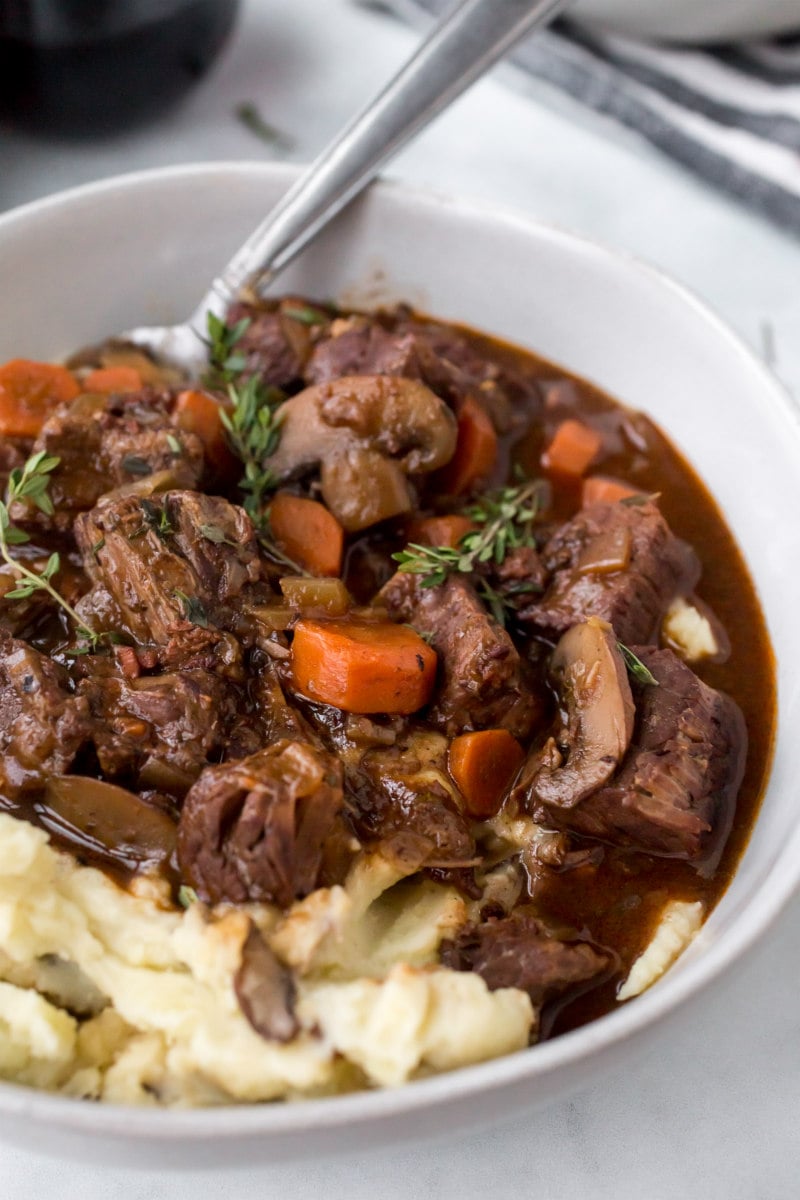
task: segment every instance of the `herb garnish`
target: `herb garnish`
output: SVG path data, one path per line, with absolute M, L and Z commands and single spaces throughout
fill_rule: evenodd
M 72 606 L 60 595 L 51 582 L 60 569 L 60 554 L 53 552 L 40 572 L 32 570 L 11 556 L 9 546 L 29 543 L 29 535 L 11 523 L 9 510 L 16 501 L 28 500 L 46 515 L 52 515 L 55 509 L 48 491 L 51 475 L 60 462 L 60 458 L 47 455 L 45 451 L 40 451 L 30 457 L 21 468 L 16 468 L 10 473 L 5 502 L 0 501 L 0 555 L 18 576 L 19 584 L 3 597 L 8 600 L 27 599 L 37 591 L 44 591 L 62 608 L 75 624 L 77 631 L 94 649 L 101 638 L 85 624 Z
M 285 306 L 281 308 L 282 315 L 308 326 L 320 325 L 326 323 L 328 317 L 323 313 L 308 306 Z
M 508 551 L 519 547 L 536 545 L 531 526 L 538 515 L 542 486 L 540 481 L 532 481 L 520 486 L 509 486 L 488 494 L 464 511 L 481 528 L 464 534 L 455 548 L 443 546 L 433 547 L 412 543 L 404 550 L 391 555 L 403 571 L 422 575 L 421 587 L 440 586 L 451 573 L 472 573 L 482 565 L 492 562 L 497 565 L 503 562 Z
M 226 536 L 224 532 L 219 526 L 212 524 L 200 524 L 199 529 L 202 536 L 207 540 L 215 544 L 223 544 L 235 548 L 239 548 L 239 544 Z
M 183 884 L 178 891 L 178 899 L 179 903 L 183 908 L 188 909 L 191 905 L 199 900 L 196 890 L 191 886 Z
M 244 126 L 263 141 L 279 150 L 289 151 L 295 145 L 290 137 L 265 120 L 255 103 L 246 100 L 236 106 L 235 115 Z
M 650 686 L 658 686 L 658 681 L 640 659 L 626 646 L 619 641 L 617 644 L 628 672 L 633 680 L 643 685 Z
M 122 468 L 129 474 L 137 476 L 146 476 L 152 474 L 152 466 L 145 459 L 137 455 L 127 455 L 122 459 L 121 464 Z
M 143 523 L 129 536 L 129 540 L 133 540 L 142 536 L 149 531 L 153 531 L 161 541 L 165 541 L 174 531 L 166 511 L 148 498 L 141 498 L 140 503 L 143 519 Z
M 234 349 L 250 325 L 250 318 L 245 317 L 232 326 L 227 326 L 224 320 L 208 311 L 207 316 L 207 325 L 210 368 L 205 381 L 209 387 L 226 387 L 246 366 L 246 357 Z
M 204 628 L 208 628 L 209 622 L 205 608 L 202 602 L 196 597 L 190 596 L 178 589 L 174 589 L 173 595 L 181 602 L 185 619 L 198 626 Z
M 166 436 L 167 444 L 172 454 L 178 457 L 182 456 L 184 449 L 183 445 L 179 439 L 169 432 Z

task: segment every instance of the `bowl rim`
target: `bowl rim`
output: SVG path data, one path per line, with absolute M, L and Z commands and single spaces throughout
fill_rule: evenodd
M 329 1130 L 353 1125 L 374 1127 L 397 1117 L 549 1076 L 557 1070 L 588 1060 L 664 1021 L 694 995 L 701 993 L 746 955 L 783 910 L 800 883 L 800 819 L 746 905 L 732 915 L 730 925 L 679 973 L 669 974 L 635 1002 L 549 1042 L 481 1063 L 391 1088 L 306 1100 L 296 1104 L 262 1102 L 185 1110 L 94 1104 L 9 1082 L 0 1082 L 0 1115 L 45 1120 L 64 1130 L 101 1137 L 115 1135 L 130 1141 L 230 1141 L 257 1134 L 274 1135 Z M 373 183 L 370 192 L 398 200 L 424 215 L 442 210 L 543 241 L 642 279 L 690 310 L 752 377 L 766 404 L 774 405 L 800 452 L 800 406 L 750 347 L 690 289 L 641 258 L 553 222 L 539 220 L 519 210 L 483 200 L 457 196 L 391 179 Z M 71 205 L 103 200 L 114 193 L 200 178 L 261 178 L 290 185 L 300 172 L 301 166 L 244 160 L 186 164 L 135 171 L 84 184 L 15 207 L 0 216 L 0 238 L 27 221 Z

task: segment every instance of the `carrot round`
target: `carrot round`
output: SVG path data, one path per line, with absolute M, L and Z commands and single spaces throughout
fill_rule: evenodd
M 344 542 L 344 530 L 337 520 L 322 503 L 285 492 L 278 492 L 270 505 L 269 514 L 270 527 L 275 540 L 285 553 L 313 574 L 325 576 L 339 576 L 341 568 Z
M 352 620 L 300 620 L 295 627 L 291 655 L 291 665 L 296 688 L 311 699 L 335 706 L 348 712 L 362 714 L 377 713 L 410 714 L 424 706 L 429 699 L 435 682 L 437 655 L 416 632 L 407 626 L 390 623 Z
M 497 460 L 498 444 L 497 436 L 490 418 L 484 409 L 474 397 L 467 395 L 458 414 L 457 441 L 453 458 L 442 471 L 441 486 L 445 493 L 455 495 L 467 493 L 475 483 L 487 477 L 492 471 Z
M 450 746 L 448 760 L 449 771 L 463 798 L 466 814 L 475 819 L 488 819 L 496 815 L 502 803 L 506 790 L 516 774 L 524 758 L 524 751 L 514 737 L 503 728 L 464 734 L 453 739 Z
M 36 437 L 44 423 L 59 403 L 74 399 L 81 391 L 73 375 L 65 367 L 24 359 L 14 359 L 0 366 L 0 434 L 15 437 Z
M 597 475 L 588 477 L 583 481 L 581 493 L 581 502 L 584 507 L 599 503 L 615 503 L 642 493 L 628 484 L 615 478 Z
M 415 520 L 409 525 L 407 535 L 408 541 L 425 545 L 455 548 L 464 535 L 475 530 L 477 526 L 469 518 L 458 514 L 447 514 Z
M 98 368 L 92 371 L 83 381 L 83 387 L 86 392 L 108 394 L 140 391 L 143 386 L 142 376 L 136 368 L 129 366 L 122 365 L 112 367 Z
M 554 474 L 576 478 L 583 475 L 602 447 L 602 437 L 597 431 L 574 419 L 567 419 L 559 425 L 551 442 L 542 456 L 542 465 L 548 471 Z

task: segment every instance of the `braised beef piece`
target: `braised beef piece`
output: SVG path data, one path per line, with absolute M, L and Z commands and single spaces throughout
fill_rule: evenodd
M 529 912 L 519 910 L 506 917 L 490 919 L 480 924 L 466 926 L 455 939 L 441 943 L 441 962 L 450 969 L 474 971 L 484 979 L 490 990 L 513 987 L 527 992 L 536 1009 L 557 996 L 601 982 L 615 964 L 615 955 L 584 941 L 559 939 L 542 922 Z
M 106 396 L 86 395 L 58 408 L 45 423 L 34 444 L 34 452 L 43 451 L 62 460 L 50 476 L 49 492 L 54 508 L 53 515 L 48 515 L 21 502 L 14 506 L 13 519 L 38 528 L 70 533 L 75 514 L 91 509 L 102 495 L 118 487 L 139 482 L 151 476 L 167 472 L 172 487 L 195 488 L 203 473 L 204 455 L 202 443 L 194 433 L 176 429 L 169 416 L 175 400 L 171 393 L 147 388 L 140 392 Z
M 262 577 L 255 531 L 245 511 L 221 498 L 194 492 L 170 492 L 152 499 L 129 496 L 105 502 L 75 520 L 75 536 L 89 576 L 111 599 L 110 621 L 116 619 L 135 641 L 167 646 L 179 635 L 191 634 L 196 643 L 218 644 L 222 637 L 216 630 L 238 624 L 238 609 Z M 96 611 L 106 603 L 103 594 L 86 602 Z M 177 658 L 186 661 L 181 646 Z
M 88 733 L 90 723 L 87 701 L 69 694 L 67 674 L 52 660 L 21 641 L 4 637 L 0 642 L 0 796 L 12 798 L 26 787 L 36 785 L 41 773 L 59 774 L 68 770 Z
M 179 673 L 126 678 L 97 669 L 78 684 L 78 695 L 86 698 L 92 718 L 91 740 L 101 769 L 106 778 L 118 779 L 178 796 L 186 792 L 206 765 L 223 758 L 228 744 L 228 732 L 235 721 L 240 703 L 235 689 L 225 680 L 205 670 L 187 670 Z
M 471 584 L 462 577 L 452 576 L 438 587 L 422 587 L 418 576 L 399 571 L 379 593 L 379 601 L 385 604 L 394 619 L 409 623 L 419 632 L 430 637 L 438 656 L 439 675 L 433 701 L 426 714 L 427 719 L 450 736 L 466 731 L 502 727 L 521 739 L 527 738 L 541 714 L 541 702 L 527 677 L 520 656 L 507 632 L 487 612 Z
M 402 833 L 413 834 L 420 868 L 459 868 L 475 859 L 475 843 L 466 821 L 456 807 L 452 787 L 448 789 L 445 763 L 446 743 L 441 749 L 440 762 L 433 764 L 427 761 L 424 748 L 413 738 L 402 739 L 394 746 L 368 750 L 346 768 L 347 789 L 352 801 L 349 811 L 351 821 L 362 841 L 375 844 Z
M 266 901 L 285 907 L 318 887 L 325 865 L 329 839 L 335 842 L 342 832 L 338 820 L 343 801 L 341 765 L 333 756 L 306 743 L 282 739 L 241 761 L 206 768 L 186 797 L 179 824 L 178 857 L 182 874 L 202 899 L 212 903 Z
M 311 334 L 307 325 L 279 311 L 267 311 L 255 305 L 237 302 L 228 312 L 226 322 L 231 327 L 245 317 L 250 323 L 242 337 L 236 343 L 235 351 L 245 357 L 244 375 L 257 375 L 264 384 L 285 390 L 301 380 L 311 349 Z
M 597 616 L 611 623 L 618 638 L 627 645 L 655 640 L 665 609 L 677 595 L 690 593 L 698 582 L 701 566 L 693 548 L 673 535 L 654 502 L 632 505 L 621 503 L 593 505 L 584 509 L 554 533 L 541 550 L 541 562 L 551 578 L 543 597 L 519 610 L 519 620 L 548 635 L 558 635 L 590 616 Z M 617 553 L 628 565 L 622 569 L 608 570 L 602 562 Z
M 528 802 L 537 821 L 661 855 L 696 860 L 714 853 L 728 832 L 733 806 L 742 779 L 747 747 L 747 732 L 741 711 L 731 698 L 705 685 L 671 650 L 637 646 L 634 652 L 657 680 L 657 686 L 632 683 L 637 704 L 633 738 L 621 766 L 607 784 L 577 802 L 569 787 L 557 800 L 548 789 L 548 802 L 543 804 L 533 781 Z

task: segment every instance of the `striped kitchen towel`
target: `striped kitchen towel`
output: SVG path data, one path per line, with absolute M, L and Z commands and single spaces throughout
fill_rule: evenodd
M 646 138 L 650 143 L 703 178 L 795 234 L 800 236 L 800 27 L 795 38 L 712 47 L 680 47 L 642 44 L 620 36 L 591 32 L 571 22 L 564 21 L 523 41 L 510 55 L 515 66 L 567 93 L 594 111 L 613 118 Z M 419 23 L 446 10 L 453 0 L 360 0 L 368 6 L 378 7 Z

